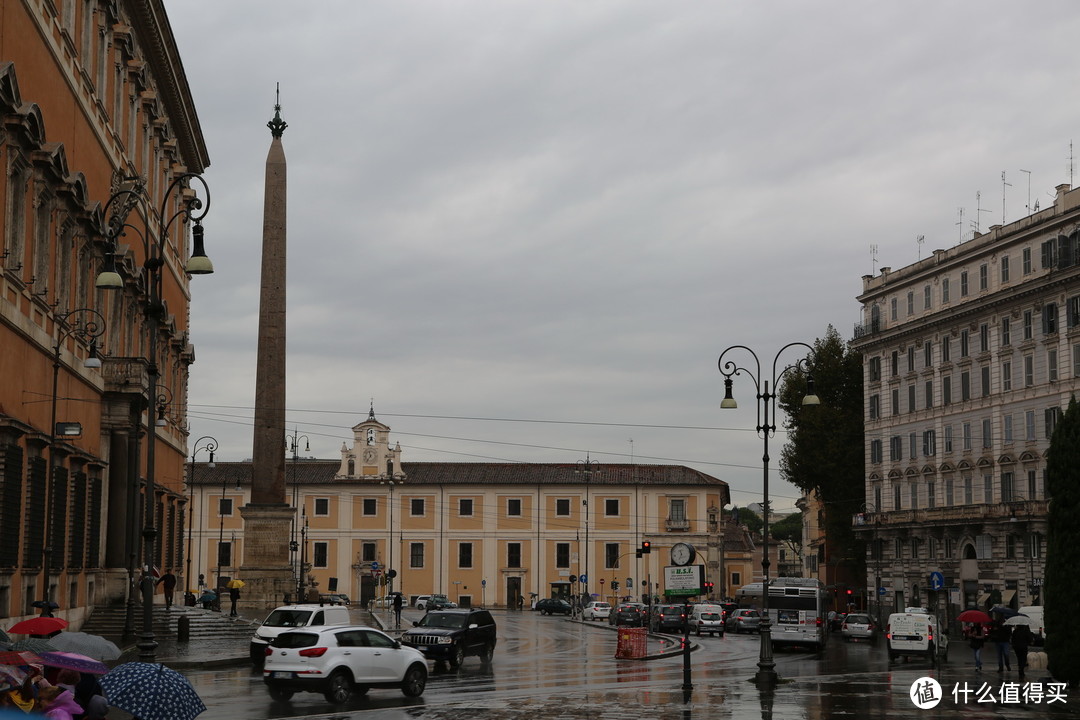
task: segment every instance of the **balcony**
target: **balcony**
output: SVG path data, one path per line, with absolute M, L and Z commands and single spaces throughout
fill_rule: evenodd
M 665 529 L 670 532 L 679 531 L 689 531 L 690 527 L 690 523 L 688 519 L 684 518 L 667 518 L 665 521 Z
M 895 528 L 919 525 L 943 525 L 962 524 L 974 522 L 996 522 L 1005 521 L 1018 522 L 1034 519 L 1045 520 L 1047 513 L 1047 500 L 1015 500 L 990 504 L 976 504 L 879 512 L 868 512 L 858 513 L 852 516 L 852 525 L 856 532 L 873 528 Z

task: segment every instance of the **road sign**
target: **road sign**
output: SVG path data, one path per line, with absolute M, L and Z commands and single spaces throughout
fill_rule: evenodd
M 941 572 L 934 571 L 930 573 L 929 579 L 930 581 L 930 589 L 936 591 L 943 589 L 944 585 L 944 578 Z
M 382 572 L 381 568 L 376 567 L 372 567 L 371 572 L 372 576 L 377 578 L 377 577 L 381 576 Z
M 629 587 L 633 585 L 633 581 L 631 577 L 627 577 L 626 580 L 626 587 Z
M 481 583 L 482 587 L 486 587 L 486 579 L 482 579 Z
M 600 578 L 599 581 L 600 585 L 603 586 L 605 582 L 605 580 L 604 578 Z
M 579 576 L 579 581 L 583 584 L 587 582 L 587 574 L 583 574 Z
M 884 596 L 888 593 L 887 592 L 885 587 L 879 587 L 878 590 L 878 595 L 880 596 Z
M 372 570 L 376 570 L 380 568 L 380 566 L 378 562 L 374 561 L 370 563 L 370 566 Z

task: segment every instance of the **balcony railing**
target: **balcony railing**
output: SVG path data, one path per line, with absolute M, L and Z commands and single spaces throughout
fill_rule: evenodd
M 690 523 L 688 519 L 684 518 L 668 518 L 665 522 L 666 531 L 686 531 L 690 529 Z
M 1016 500 L 989 504 L 976 504 L 877 512 L 868 512 L 858 513 L 852 516 L 852 527 L 861 528 L 918 524 L 943 524 L 961 522 L 997 520 L 1012 520 L 1021 521 L 1032 518 L 1045 518 L 1047 513 L 1047 500 Z

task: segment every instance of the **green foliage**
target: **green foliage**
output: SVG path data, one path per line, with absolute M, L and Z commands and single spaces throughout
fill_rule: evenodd
M 863 543 L 856 541 L 850 519 L 865 501 L 864 462 L 863 377 L 862 356 L 850 348 L 830 324 L 824 337 L 815 340 L 813 353 L 807 360 L 821 405 L 802 406 L 807 387 L 806 373 L 790 371 L 786 374 L 778 395 L 779 404 L 787 415 L 788 441 L 781 452 L 780 467 L 782 476 L 807 494 L 816 492 L 825 506 L 824 529 L 832 562 L 847 558 L 855 565 L 857 573 L 864 576 L 865 554 Z
M 1046 647 L 1050 672 L 1058 680 L 1074 686 L 1080 681 L 1080 626 L 1075 615 L 1080 589 L 1080 577 L 1075 570 L 1080 564 L 1080 523 L 1075 522 L 1080 509 L 1080 408 L 1073 396 L 1063 417 L 1056 427 L 1048 450 L 1046 488 L 1049 504 L 1044 596 L 1045 604 Z
M 801 556 L 803 523 L 801 512 L 795 512 L 770 526 L 770 534 L 773 539 L 786 543 L 795 556 Z
M 734 518 L 737 513 L 737 522 L 742 525 L 745 525 L 751 533 L 759 533 L 763 526 L 763 522 L 762 517 L 746 507 L 732 508 L 732 515 Z M 770 527 L 770 535 L 772 530 Z

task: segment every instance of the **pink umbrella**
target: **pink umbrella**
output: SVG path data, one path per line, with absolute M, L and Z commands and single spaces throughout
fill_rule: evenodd
M 103 663 L 87 656 L 69 652 L 57 651 L 47 651 L 39 654 L 44 665 L 59 668 L 63 668 L 99 675 L 103 675 L 109 672 L 109 667 Z

